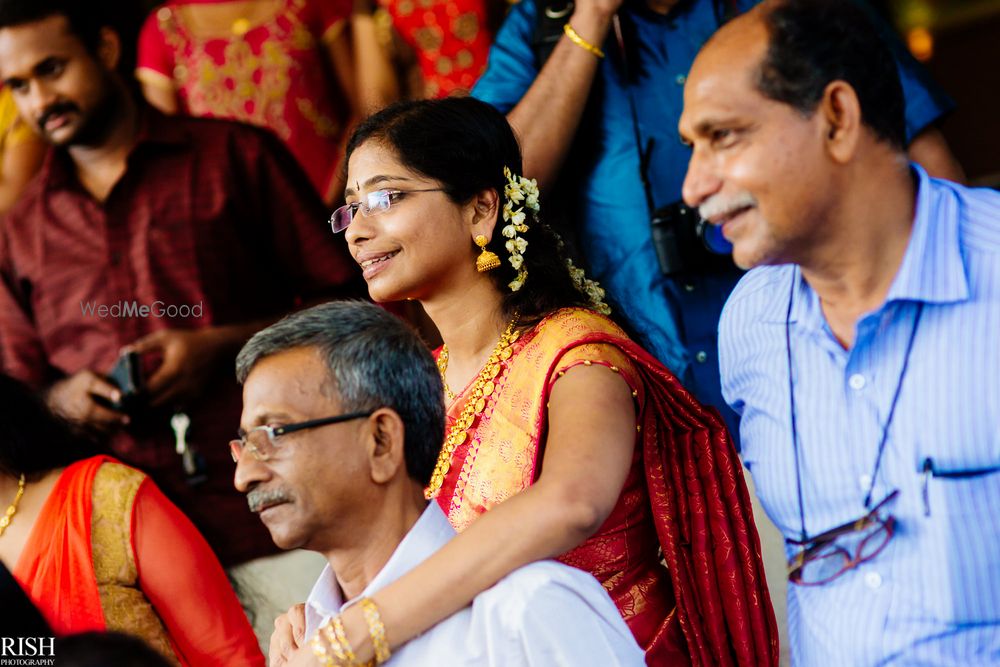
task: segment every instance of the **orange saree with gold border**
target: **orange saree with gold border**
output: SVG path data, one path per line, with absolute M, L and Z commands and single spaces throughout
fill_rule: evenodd
M 264 659 L 248 621 L 215 556 L 193 525 L 169 502 L 146 475 L 107 456 L 95 456 L 70 464 L 61 474 L 45 502 L 12 573 L 58 635 L 90 631 L 116 631 L 138 636 L 172 664 L 197 666 L 220 665 L 263 667 Z
M 606 588 L 645 653 L 648 665 L 777 665 L 779 636 L 765 581 L 759 541 L 753 521 L 750 500 L 735 448 L 718 413 L 699 404 L 675 377 L 606 318 L 588 310 L 573 308 L 551 314 L 512 344 L 510 357 L 503 361 L 486 406 L 452 456 L 452 463 L 436 499 L 455 528 L 461 531 L 488 509 L 528 487 L 538 476 L 547 430 L 547 402 L 552 386 L 567 369 L 579 364 L 601 364 L 620 374 L 633 390 L 639 426 L 631 469 L 616 507 L 598 532 L 559 560 L 592 573 Z M 449 427 L 464 407 L 467 389 L 449 406 Z

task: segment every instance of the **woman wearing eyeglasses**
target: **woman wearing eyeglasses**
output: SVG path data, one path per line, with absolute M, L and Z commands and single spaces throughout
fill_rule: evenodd
M 196 529 L 146 475 L 107 456 L 95 455 L 87 443 L 72 434 L 64 423 L 49 412 L 43 402 L 21 383 L 0 373 L 0 496 L 7 509 L 0 517 L 0 560 L 11 572 L 57 635 L 93 631 L 118 631 L 139 637 L 175 665 L 264 665 L 264 659 L 248 621 L 217 559 Z
M 436 354 L 448 405 L 447 435 L 426 497 L 438 502 L 460 535 L 425 563 L 375 595 L 390 645 L 398 645 L 468 604 L 474 596 L 527 562 L 553 557 L 592 573 L 606 588 L 652 664 L 776 664 L 777 642 L 750 505 L 735 451 L 719 417 L 700 406 L 661 365 L 631 341 L 609 317 L 603 291 L 563 258 L 557 236 L 538 216 L 538 192 L 533 182 L 520 177 L 521 153 L 506 118 L 491 107 L 468 97 L 395 105 L 363 122 L 348 145 L 347 205 L 332 217 L 334 232 L 343 230 L 375 301 L 419 300 L 445 341 Z M 350 608 L 342 615 L 347 639 L 359 661 L 375 655 L 362 610 Z M 272 660 L 288 657 L 281 644 L 296 645 L 286 623 L 272 640 Z

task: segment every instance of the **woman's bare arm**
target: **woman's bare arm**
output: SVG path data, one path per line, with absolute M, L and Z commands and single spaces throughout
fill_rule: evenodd
M 631 390 L 622 378 L 603 365 L 573 367 L 554 385 L 549 404 L 549 430 L 540 477 L 533 486 L 491 509 L 435 554 L 406 575 L 373 596 L 386 627 L 388 640 L 395 648 L 470 604 L 474 597 L 522 565 L 566 553 L 596 532 L 616 505 L 631 465 L 636 437 L 636 421 Z M 362 611 L 356 605 L 345 611 L 343 618 L 349 639 L 362 663 L 374 655 Z M 295 657 L 294 664 L 299 664 L 308 648 Z
M 381 42 L 375 15 L 376 7 L 367 0 L 357 0 L 351 19 L 351 27 L 354 59 L 357 67 L 358 97 L 360 117 L 365 117 L 400 99 L 400 85 L 391 59 L 385 46 Z

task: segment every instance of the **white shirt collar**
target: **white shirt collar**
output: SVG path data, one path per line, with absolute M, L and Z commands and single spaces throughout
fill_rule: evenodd
M 307 637 L 314 633 L 324 619 L 339 613 L 362 598 L 369 596 L 400 578 L 439 549 L 455 536 L 455 532 L 437 502 L 431 501 L 418 520 L 404 537 L 384 566 L 369 583 L 360 596 L 345 602 L 334 572 L 328 563 L 307 598 L 306 605 Z

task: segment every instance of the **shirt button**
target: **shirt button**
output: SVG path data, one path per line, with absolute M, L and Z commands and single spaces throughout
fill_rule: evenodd
M 871 483 L 872 479 L 869 474 L 863 474 L 859 476 L 858 481 L 859 486 L 862 490 L 867 491 Z
M 865 584 L 872 590 L 878 589 L 882 584 L 883 580 L 880 574 L 876 572 L 869 572 L 865 575 L 864 580 Z
M 690 293 L 695 291 L 695 285 L 689 283 L 685 283 L 683 287 L 685 291 Z
M 678 74 L 675 78 L 675 80 L 676 84 L 682 86 L 685 84 L 686 80 L 686 76 L 683 74 Z
M 855 390 L 860 390 L 864 388 L 866 384 L 866 378 L 861 374 L 855 374 L 850 377 L 848 382 L 850 387 Z
M 707 361 L 708 357 L 707 353 L 704 351 L 698 351 L 695 356 L 696 360 L 700 363 L 704 363 Z

